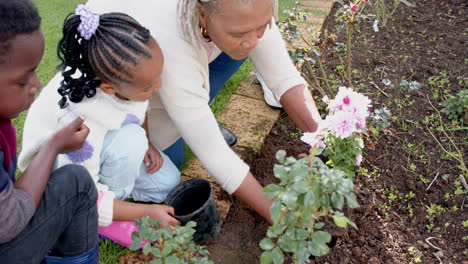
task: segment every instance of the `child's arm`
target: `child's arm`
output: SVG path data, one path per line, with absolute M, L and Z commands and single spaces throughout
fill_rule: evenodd
M 135 219 L 140 219 L 144 216 L 149 216 L 154 219 L 160 221 L 162 226 L 171 226 L 180 225 L 179 221 L 173 217 L 174 213 L 174 208 L 165 205 L 153 204 L 146 204 L 132 203 L 118 200 L 114 200 L 114 209 L 113 221 L 132 221 Z
M 81 147 L 89 132 L 89 130 L 83 123 L 84 119 L 79 117 L 71 123 L 53 134 L 41 147 L 39 151 L 28 167 L 16 182 L 14 186 L 27 192 L 34 200 L 37 207 L 40 201 L 48 181 L 54 163 L 58 154 L 75 150 Z
M 161 155 L 157 149 L 153 146 L 149 140 L 149 131 L 147 122 L 147 118 L 145 115 L 145 120 L 143 124 L 141 126 L 145 129 L 147 138 L 148 140 L 148 149 L 144 157 L 144 163 L 147 167 L 147 173 L 153 173 L 157 171 L 162 167 L 163 163 L 163 159 Z

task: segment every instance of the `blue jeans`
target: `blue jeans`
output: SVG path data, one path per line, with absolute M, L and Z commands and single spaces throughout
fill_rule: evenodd
M 40 203 L 36 210 L 34 215 L 24 230 L 14 239 L 6 243 L 0 244 L 0 263 L 7 263 L 38 264 L 49 252 L 57 256 L 69 257 L 81 255 L 95 247 L 98 243 L 97 222 L 98 218 L 96 205 L 97 197 L 97 191 L 94 183 L 87 170 L 81 166 L 75 165 L 67 165 L 56 170 L 52 173 Z
M 216 58 L 216 59 L 209 64 L 209 71 L 210 93 L 210 99 L 209 103 L 211 103 L 220 91 L 224 85 L 230 78 L 239 68 L 243 63 L 246 59 L 240 60 L 235 60 L 233 59 L 223 52 Z M 179 138 L 176 142 L 163 151 L 173 161 L 175 165 L 179 168 L 183 165 L 184 159 L 184 147 L 185 143 L 183 138 Z
M 143 162 L 144 156 L 148 148 L 148 142 L 145 131 L 142 127 L 135 124 L 128 124 L 121 128 L 108 133 L 105 137 L 101 154 L 101 165 L 99 175 L 99 182 L 108 186 L 110 190 L 116 194 L 116 199 L 122 200 L 126 198 L 131 198 L 138 201 L 153 202 L 159 203 L 164 201 L 169 192 L 180 182 L 180 173 L 178 169 L 164 153 L 160 152 L 163 159 L 163 165 L 159 170 L 151 174 L 147 174 L 145 165 Z

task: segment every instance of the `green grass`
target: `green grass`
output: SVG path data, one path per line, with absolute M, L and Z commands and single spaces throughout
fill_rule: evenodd
M 46 84 L 54 75 L 57 72 L 56 67 L 59 63 L 56 53 L 56 46 L 62 35 L 62 28 L 63 22 L 66 16 L 73 11 L 78 4 L 86 2 L 85 0 L 33 0 L 38 8 L 42 18 L 42 23 L 41 28 L 44 34 L 46 43 L 44 57 L 37 71 L 37 73 L 42 84 Z M 216 117 L 222 111 L 239 84 L 244 80 L 253 69 L 253 63 L 249 60 L 243 64 L 238 72 L 232 76 L 230 80 L 225 85 L 212 104 L 211 107 Z M 100 239 L 99 263 L 106 264 L 111 264 L 116 263 L 118 259 L 130 252 L 130 251 L 104 239 Z M 27 113 L 23 113 L 13 121 L 17 129 L 18 147 L 21 147 L 23 122 Z M 279 0 L 279 14 L 280 20 L 285 18 L 282 10 L 294 7 L 295 0 Z M 194 156 L 187 147 L 186 160 L 190 160 Z
M 289 9 L 293 7 L 294 7 L 296 1 L 300 2 L 302 1 L 294 0 L 277 0 L 279 1 L 278 8 L 278 19 L 279 21 L 283 21 L 287 16 L 282 12 L 286 9 Z

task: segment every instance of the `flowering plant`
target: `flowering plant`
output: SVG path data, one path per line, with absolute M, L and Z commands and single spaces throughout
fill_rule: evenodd
M 268 229 L 267 236 L 261 241 L 260 246 L 264 251 L 261 258 L 261 263 L 283 263 L 285 252 L 292 253 L 295 263 L 306 263 L 311 255 L 320 256 L 327 254 L 330 250 L 328 244 L 331 240 L 331 235 L 324 228 L 327 218 L 332 218 L 335 225 L 344 229 L 349 225 L 357 229 L 355 224 L 343 214 L 342 210 L 345 205 L 349 208 L 359 207 L 354 190 L 353 178 L 355 165 L 361 163 L 363 143 L 362 136 L 366 128 L 366 119 L 370 115 L 369 108 L 371 104 L 369 98 L 346 87 L 341 86 L 334 100 L 330 100 L 325 96 L 329 113 L 316 132 L 312 133 L 304 133 L 301 139 L 311 146 L 309 155 L 298 160 L 292 157 L 286 158 L 286 153 L 281 150 L 275 155 L 280 164 L 274 167 L 274 175 L 281 181 L 277 184 L 269 184 L 264 189 L 264 195 L 269 199 L 275 200 L 269 211 L 274 224 Z M 316 156 L 321 153 L 330 160 L 325 164 Z
M 327 107 L 329 113 L 321 124 L 315 133 L 305 133 L 300 139 L 311 146 L 311 154 L 315 155 L 317 148 L 323 149 L 323 155 L 328 158 L 327 164 L 337 169 L 344 171 L 349 177 L 353 178 L 355 165 L 360 166 L 362 159 L 362 154 L 363 142 L 362 135 L 366 130 L 366 119 L 370 116 L 369 108 L 371 105 L 371 100 L 367 97 L 350 89 L 341 85 L 335 99 L 330 100 L 325 96 L 323 101 L 329 104 Z

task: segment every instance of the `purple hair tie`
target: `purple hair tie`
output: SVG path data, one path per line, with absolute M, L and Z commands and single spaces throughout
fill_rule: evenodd
M 88 41 L 95 33 L 99 25 L 99 17 L 100 15 L 91 11 L 86 5 L 81 4 L 79 5 L 78 5 L 75 11 L 75 14 L 80 16 L 81 23 L 78 27 L 78 30 L 83 38 Z

